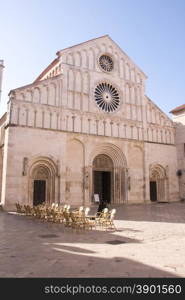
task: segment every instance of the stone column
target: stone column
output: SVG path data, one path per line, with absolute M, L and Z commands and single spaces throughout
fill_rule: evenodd
M 59 205 L 61 200 L 60 197 L 60 162 L 61 161 L 57 160 L 57 167 L 56 182 L 56 199 L 55 203 L 56 201 Z
M 130 193 L 131 185 L 130 172 L 129 168 L 126 168 L 125 173 L 126 173 L 125 178 L 125 182 L 126 196 L 126 203 L 128 203 L 130 199 Z
M 82 204 L 86 205 L 90 205 L 92 201 L 93 191 L 93 173 L 92 175 L 93 167 L 91 166 L 86 166 L 84 169 L 84 188 L 83 186 L 84 190 L 84 203 Z

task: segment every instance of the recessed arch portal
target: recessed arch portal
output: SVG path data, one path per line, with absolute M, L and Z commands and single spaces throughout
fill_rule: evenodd
M 93 186 L 94 194 L 98 194 L 101 202 L 102 201 L 107 203 L 111 203 L 111 201 L 113 194 L 113 187 L 114 189 L 113 182 L 113 163 L 110 157 L 101 153 L 94 158 L 93 163 Z
M 57 168 L 53 161 L 47 158 L 37 158 L 39 159 L 35 159 L 31 166 L 29 170 L 29 203 L 36 205 L 44 203 L 51 204 L 49 203 L 55 202 L 55 185 L 57 172 Z
M 149 177 L 150 185 L 150 200 L 153 202 L 166 202 L 168 198 L 168 179 L 166 175 L 166 171 L 164 167 L 158 164 L 154 165 L 151 165 L 150 168 L 150 179 Z
M 94 195 L 99 189 L 101 197 L 101 189 L 105 190 L 103 200 L 104 200 L 112 204 L 119 204 L 123 203 L 127 201 L 127 166 L 125 157 L 122 151 L 116 146 L 107 142 L 106 144 L 101 144 L 96 146 L 92 152 L 90 156 L 90 166 L 91 171 L 90 172 L 91 178 L 90 191 L 89 189 L 91 199 L 94 200 Z M 95 176 L 95 172 L 100 172 L 98 173 Z M 101 185 L 101 188 L 96 186 Z

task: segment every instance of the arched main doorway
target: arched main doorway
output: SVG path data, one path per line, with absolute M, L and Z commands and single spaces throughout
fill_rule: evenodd
M 93 202 L 94 200 L 94 194 L 96 193 L 100 194 L 100 198 L 112 204 L 122 204 L 127 201 L 128 197 L 127 195 L 128 191 L 128 171 L 127 166 L 126 159 L 121 149 L 115 145 L 110 143 L 106 143 L 97 145 L 96 144 L 90 155 L 90 164 L 88 168 L 89 174 L 89 195 Z
M 97 156 L 96 156 L 93 162 L 93 186 L 94 194 L 98 194 L 99 196 L 100 201 L 106 202 L 107 203 L 111 203 L 111 201 L 113 193 L 113 186 L 114 188 L 113 179 L 113 163 L 111 159 L 111 158 L 106 155 L 102 154 L 101 154 Z

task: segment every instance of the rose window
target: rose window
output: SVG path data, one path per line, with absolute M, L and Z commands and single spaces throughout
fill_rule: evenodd
M 99 63 L 102 69 L 107 72 L 111 72 L 113 69 L 113 61 L 111 57 L 107 55 L 102 55 L 101 57 L 100 55 L 99 62 Z
M 100 83 L 95 89 L 94 95 L 96 103 L 100 109 L 106 112 L 113 112 L 119 107 L 120 103 L 120 99 L 118 91 L 112 85 L 108 83 L 104 82 L 105 83 Z

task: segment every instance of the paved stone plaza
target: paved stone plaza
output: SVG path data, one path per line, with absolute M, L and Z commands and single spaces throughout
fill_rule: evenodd
M 93 277 L 185 277 L 185 203 L 174 203 L 142 204 L 117 207 L 117 211 L 115 223 L 118 231 L 111 231 L 93 230 L 76 233 L 62 224 L 57 224 L 45 223 L 32 217 L 28 217 L 5 212 L 0 212 L 0 277 Z

